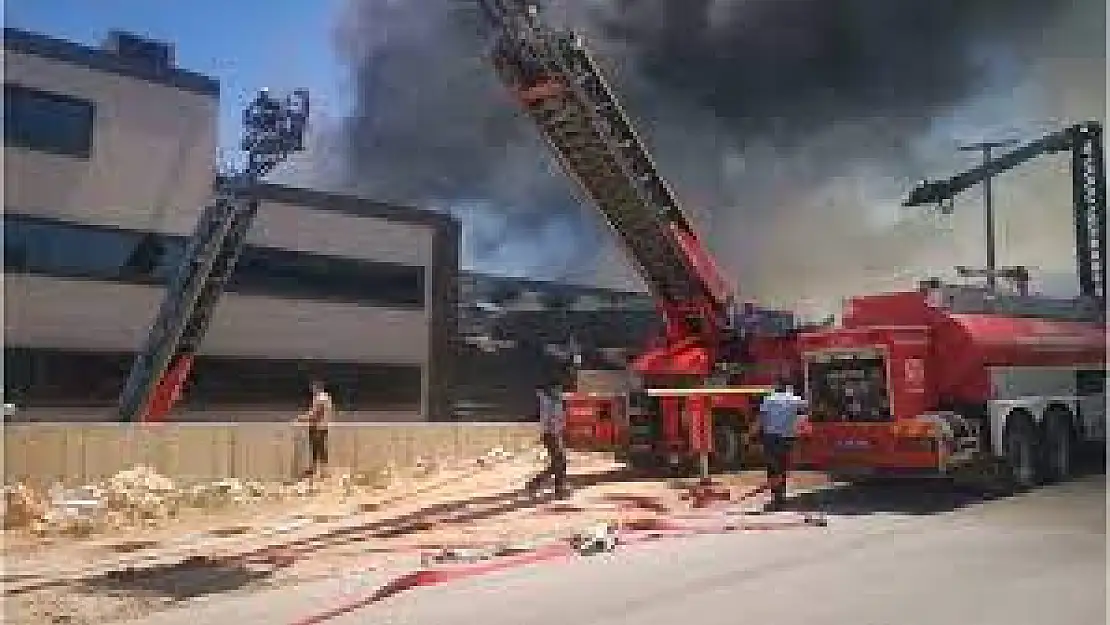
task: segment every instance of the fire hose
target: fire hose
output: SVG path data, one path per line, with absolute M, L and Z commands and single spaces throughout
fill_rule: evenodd
M 290 625 L 318 625 L 353 612 L 415 588 L 436 586 L 541 562 L 611 551 L 618 545 L 636 545 L 660 540 L 729 533 L 827 526 L 827 518 L 818 514 L 801 514 L 795 520 L 752 522 L 742 517 L 751 515 L 751 511 L 741 509 L 740 504 L 767 490 L 766 484 L 731 501 L 732 505 L 723 508 L 711 515 L 672 515 L 666 519 L 648 519 L 613 523 L 602 522 L 572 536 L 545 543 L 538 541 L 514 547 L 501 546 L 485 549 L 445 550 L 431 557 L 422 557 L 420 568 L 400 575 L 373 590 L 342 599 L 328 609 L 293 621 Z

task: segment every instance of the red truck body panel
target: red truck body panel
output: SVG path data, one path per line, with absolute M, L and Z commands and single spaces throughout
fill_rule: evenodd
M 914 472 L 936 470 L 946 452 L 934 439 L 932 427 L 918 417 L 957 403 L 983 405 L 996 396 L 991 373 L 997 369 L 1106 367 L 1106 330 L 1104 324 L 995 314 L 954 313 L 944 308 L 931 306 L 925 291 L 854 297 L 847 305 L 843 327 L 801 335 L 799 344 L 804 355 L 865 350 L 883 354 L 890 420 L 852 421 L 839 414 L 822 414 L 820 406 L 811 406 L 811 414 L 799 433 L 798 460 L 803 465 L 827 469 L 866 469 Z
M 622 395 L 611 394 L 597 395 L 570 393 L 565 399 L 566 420 L 565 433 L 567 447 L 574 450 L 585 451 L 602 451 L 609 452 L 618 451 L 627 434 L 626 398 Z
M 631 364 L 631 370 L 645 377 L 653 376 L 706 375 L 711 369 L 711 355 L 695 336 L 676 343 L 657 342 L 633 360 Z

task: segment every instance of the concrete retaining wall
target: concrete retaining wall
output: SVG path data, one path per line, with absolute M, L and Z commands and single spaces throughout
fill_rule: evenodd
M 24 423 L 4 425 L 3 468 L 6 485 L 21 479 L 40 486 L 57 481 L 72 485 L 97 481 L 137 464 L 145 464 L 176 480 L 187 482 L 233 477 L 272 480 L 288 479 L 293 471 L 294 427 L 286 423 L 242 423 L 236 424 L 188 423 L 142 425 L 71 423 Z M 418 458 L 445 460 L 475 457 L 499 446 L 511 450 L 537 444 L 539 431 L 535 424 L 451 423 L 392 424 L 388 423 L 356 424 L 336 423 L 331 427 L 330 442 L 331 465 L 359 472 L 379 471 L 392 463 L 402 468 L 414 466 Z

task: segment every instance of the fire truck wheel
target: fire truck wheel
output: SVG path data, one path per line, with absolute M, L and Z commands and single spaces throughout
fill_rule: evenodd
M 714 471 L 724 471 L 739 468 L 742 462 L 743 450 L 743 437 L 738 425 L 729 421 L 721 423 L 714 423 L 713 432 L 713 452 L 711 456 Z
M 656 456 L 651 453 L 637 452 L 628 454 L 626 461 L 628 466 L 635 471 L 645 471 L 659 468 L 660 464 Z
M 1039 485 L 1038 437 L 1031 418 L 1023 411 L 1015 411 L 1008 416 L 1005 430 L 1004 441 L 1006 461 L 1010 480 L 1015 491 L 1024 491 Z
M 1073 437 L 1071 425 L 1071 415 L 1067 410 L 1057 409 L 1050 409 L 1045 416 L 1043 459 L 1043 474 L 1045 481 L 1051 483 L 1065 480 L 1070 477 L 1072 471 Z

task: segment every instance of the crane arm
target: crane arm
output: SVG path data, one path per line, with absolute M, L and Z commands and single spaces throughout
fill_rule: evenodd
M 945 180 L 937 181 L 924 181 L 912 190 L 903 205 L 909 207 L 936 204 L 949 200 L 989 178 L 1005 172 L 1041 155 L 1055 153 L 1071 149 L 1083 135 L 1089 132 L 1089 126 L 1098 126 L 1093 123 L 1073 126 L 1050 134 L 1044 137 L 991 160 L 979 166 Z
M 962 192 L 987 179 L 1005 172 L 1041 155 L 1066 151 L 1071 151 L 1072 199 L 1076 237 L 1076 253 L 1081 294 L 1094 300 L 1101 308 L 1105 308 L 1106 278 L 1106 186 L 1101 124 L 1092 121 L 1070 126 L 990 160 L 977 167 L 942 181 L 925 181 L 912 190 L 904 202 L 904 206 L 916 206 L 940 203 L 951 200 Z

